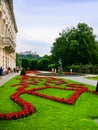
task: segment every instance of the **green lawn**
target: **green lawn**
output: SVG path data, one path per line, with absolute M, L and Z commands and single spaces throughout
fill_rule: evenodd
M 98 123 L 95 122 L 96 119 L 98 119 L 98 95 L 96 95 L 90 92 L 84 92 L 84 93 L 80 95 L 78 99 L 75 103 L 74 105 L 70 105 L 61 103 L 47 99 L 32 95 L 30 95 L 26 93 L 21 95 L 20 97 L 24 100 L 30 102 L 36 108 L 36 112 L 33 114 L 23 118 L 12 120 L 4 120 L 0 119 L 0 130 L 98 130 Z M 10 99 L 10 97 L 16 90 L 19 86 L 13 87 L 10 85 L 15 84 L 16 84 L 20 82 L 19 78 L 21 77 L 19 76 L 18 76 L 14 78 L 1 87 L 0 88 L 0 113 L 5 113 L 16 112 L 22 109 L 21 108 L 21 107 Z M 48 88 L 49 89 L 38 90 L 39 93 L 43 94 L 47 94 L 51 96 L 63 97 L 66 98 L 70 97 L 73 93 L 75 91 L 63 90 Z M 43 80 L 39 80 L 37 85 L 29 85 L 27 89 L 26 87 L 26 90 L 29 89 L 36 87 L 44 86 L 45 80 L 44 78 Z M 94 86 L 86 85 L 90 90 L 95 90 L 95 88 Z M 62 87 L 62 88 L 66 86 L 63 83 L 62 85 L 58 85 Z M 66 80 L 69 83 L 73 83 L 72 81 Z M 55 86 L 55 84 L 53 83 L 49 83 L 53 86 Z M 17 79 L 18 77 L 18 81 Z
M 98 76 L 93 76 L 95 77 L 85 77 L 92 80 L 98 80 Z

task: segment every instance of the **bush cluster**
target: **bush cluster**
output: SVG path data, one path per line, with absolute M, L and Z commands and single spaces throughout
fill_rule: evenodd
M 66 71 L 70 71 L 71 68 L 73 72 L 81 73 L 92 74 L 98 74 L 98 65 L 86 64 L 88 65 L 76 65 L 68 66 L 63 69 Z

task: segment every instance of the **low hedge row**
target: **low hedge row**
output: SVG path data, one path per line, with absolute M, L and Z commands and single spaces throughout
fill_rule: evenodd
M 71 65 L 73 66 L 68 66 L 64 68 L 66 71 L 70 71 L 71 68 L 73 72 L 81 73 L 92 74 L 98 74 L 98 65 Z

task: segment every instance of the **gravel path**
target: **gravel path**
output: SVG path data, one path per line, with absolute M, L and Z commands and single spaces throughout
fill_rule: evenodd
M 8 81 L 17 75 L 19 75 L 19 73 L 11 73 L 13 74 L 2 76 L 2 78 L 0 80 L 0 87 Z
M 97 75 L 93 75 L 79 76 L 80 75 L 74 76 L 76 75 L 72 76 L 74 75 L 70 76 L 72 75 L 68 76 L 67 75 L 65 76 L 60 76 L 60 78 L 68 79 L 71 80 L 76 81 L 82 83 L 91 85 L 96 86 L 97 82 L 98 81 L 88 79 L 84 77 L 88 76 L 91 77 L 89 76 L 93 77 Z M 13 73 L 13 74 L 2 76 L 2 79 L 0 79 L 0 86 L 1 86 L 9 80 L 16 76 L 17 75 L 19 75 L 19 73 Z M 43 70 L 42 72 L 44 72 Z M 57 77 L 59 77 L 58 75 Z M 56 77 L 56 76 L 55 75 L 55 77 Z
M 96 80 L 91 80 L 84 77 L 89 76 L 89 77 L 92 76 L 94 77 L 95 76 L 97 75 L 87 75 L 85 76 L 62 76 L 62 78 L 71 80 L 79 82 L 86 84 L 87 84 L 91 85 L 96 86 L 97 82 Z

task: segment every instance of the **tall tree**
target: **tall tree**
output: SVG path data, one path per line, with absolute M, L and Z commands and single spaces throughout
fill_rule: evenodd
M 32 59 L 30 63 L 30 69 L 32 70 L 36 70 L 38 65 L 38 60 L 36 59 Z
M 16 53 L 16 66 L 21 66 L 21 61 L 19 59 L 19 55 L 20 54 Z
M 38 65 L 38 69 L 43 70 L 47 70 L 48 69 L 49 61 L 47 58 L 41 58 L 43 59 L 39 60 Z
M 30 60 L 26 58 L 25 58 L 23 59 L 22 60 L 22 67 L 26 69 L 30 68 Z
M 88 64 L 89 62 L 93 64 L 94 64 L 98 63 L 98 56 L 97 52 L 98 48 L 98 42 L 96 41 L 96 37 L 93 33 L 93 29 L 86 24 L 84 23 L 79 23 L 75 29 L 75 27 L 69 28 L 67 28 L 60 33 L 58 38 L 56 38 L 56 40 L 53 44 L 52 48 L 51 49 L 52 56 L 56 63 L 60 58 L 62 60 L 63 64 L 63 66 L 67 65 L 78 64 L 82 63 L 83 64 Z

